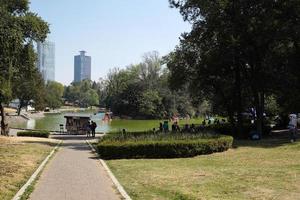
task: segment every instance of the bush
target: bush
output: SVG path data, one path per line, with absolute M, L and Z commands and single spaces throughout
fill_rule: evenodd
M 167 134 L 144 132 L 135 133 L 117 134 L 105 136 L 101 139 L 97 145 L 97 149 L 100 157 L 105 159 L 140 158 L 166 158 L 189 157 L 216 152 L 221 152 L 228 149 L 232 146 L 233 138 L 230 136 L 202 134 L 181 134 L 175 133 Z
M 237 129 L 235 126 L 232 130 L 232 128 L 231 124 L 227 123 L 223 123 L 225 124 L 213 124 L 206 127 L 207 130 L 213 131 L 220 134 L 226 135 L 237 136 Z M 250 132 L 254 130 L 256 130 L 255 124 L 243 124 L 242 127 L 242 138 L 240 139 L 246 139 L 250 137 Z M 269 125 L 265 125 L 263 128 L 263 132 L 262 134 L 263 136 L 267 136 L 269 135 L 271 131 L 271 127 Z
M 48 138 L 50 134 L 50 132 L 48 131 L 20 131 L 22 132 L 17 132 L 17 136 L 24 137 L 35 137 Z

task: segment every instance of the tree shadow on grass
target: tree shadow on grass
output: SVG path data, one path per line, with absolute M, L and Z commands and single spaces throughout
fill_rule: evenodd
M 297 139 L 297 141 L 293 143 L 291 143 L 290 139 L 290 135 L 288 131 L 284 130 L 282 131 L 276 131 L 272 132 L 269 136 L 264 138 L 260 140 L 234 140 L 233 144 L 233 148 L 245 147 L 249 147 L 268 148 L 274 148 L 287 145 L 299 145 L 300 143 L 300 134 L 298 133 L 296 137 Z

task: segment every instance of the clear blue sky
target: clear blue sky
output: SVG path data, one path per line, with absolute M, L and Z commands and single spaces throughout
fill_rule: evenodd
M 51 33 L 48 38 L 56 44 L 56 80 L 64 84 L 68 84 L 73 81 L 73 57 L 78 54 L 80 50 L 85 50 L 92 58 L 92 79 L 97 80 L 101 77 L 105 77 L 110 68 L 116 67 L 123 68 L 131 64 L 140 62 L 143 54 L 147 52 L 155 50 L 164 55 L 173 50 L 175 46 L 179 43 L 180 34 L 190 30 L 190 26 L 187 22 L 183 22 L 182 18 L 177 9 L 171 9 L 167 0 L 88 0 L 84 1 L 80 0 L 31 0 L 31 10 L 35 12 L 50 24 Z

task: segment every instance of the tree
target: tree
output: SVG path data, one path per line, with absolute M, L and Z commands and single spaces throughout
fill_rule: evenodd
M 168 69 L 163 66 L 162 58 L 158 54 L 157 52 L 152 52 L 144 55 L 142 62 L 134 65 L 131 65 L 125 69 L 120 70 L 116 69 L 112 70 L 108 75 L 108 80 L 102 81 L 101 85 L 105 87 L 101 88 L 101 93 L 105 98 L 104 102 L 107 108 L 110 108 L 113 113 L 120 116 L 128 116 L 133 118 L 146 119 L 164 118 L 164 119 L 172 117 L 175 115 L 187 116 L 186 115 L 194 116 L 196 106 L 193 104 L 189 94 L 183 89 L 180 91 L 174 92 L 169 89 L 168 79 L 170 74 Z
M 257 131 L 262 133 L 265 96 L 280 91 L 279 83 L 286 79 L 290 78 L 289 72 L 292 67 L 299 65 L 299 59 L 296 59 L 296 53 L 299 52 L 299 16 L 300 2 L 291 0 L 289 1 L 253 1 L 249 0 L 243 1 L 239 0 L 229 1 L 220 0 L 216 1 L 170 0 L 171 6 L 178 8 L 183 17 L 193 25 L 191 32 L 183 35 L 180 45 L 171 56 L 168 66 L 172 74 L 171 83 L 185 79 L 195 90 L 201 91 L 199 95 L 208 95 L 211 100 L 218 102 L 226 109 L 233 123 L 233 116 L 237 116 L 238 121 L 237 126 L 242 124 L 241 112 L 248 106 L 255 106 L 257 115 L 256 121 Z M 241 129 L 238 127 L 239 136 L 241 136 Z M 278 72 L 284 72 L 279 77 Z
M 48 24 L 35 14 L 29 11 L 29 2 L 26 0 L 0 0 L 0 71 L 0 101 L 1 123 L 1 134 L 3 135 L 7 134 L 7 128 L 8 126 L 5 119 L 4 104 L 9 102 L 12 98 L 13 95 L 12 90 L 12 84 L 16 70 L 22 65 L 21 61 L 22 55 L 22 51 L 27 44 L 34 40 L 39 41 L 43 41 L 49 31 Z
M 38 102 L 38 98 L 40 98 L 40 96 L 36 94 L 41 93 L 44 88 L 42 88 L 43 83 L 41 83 L 41 81 L 42 77 L 37 68 L 35 64 L 36 58 L 35 51 L 34 53 L 33 45 L 30 43 L 26 45 L 22 51 L 21 65 L 20 66 L 15 73 L 13 84 L 14 97 L 19 99 L 18 115 L 20 115 L 21 110 L 22 108 L 27 106 L 31 100 L 36 101 Z
M 46 92 L 47 90 L 46 99 L 46 105 L 51 108 L 54 109 L 59 108 L 62 104 L 62 99 L 64 90 L 64 86 L 60 83 L 53 81 L 49 81 L 46 86 Z
M 64 92 L 64 97 L 67 101 L 75 103 L 82 107 L 87 107 L 100 104 L 99 103 L 99 97 L 98 93 L 100 89 L 98 89 L 98 84 L 89 80 L 84 80 L 84 81 L 73 83 L 69 86 L 65 87 Z

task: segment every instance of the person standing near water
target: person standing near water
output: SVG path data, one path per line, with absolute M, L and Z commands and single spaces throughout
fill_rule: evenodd
M 97 125 L 93 120 L 91 123 L 92 137 L 95 137 L 95 131 L 97 127 Z
M 91 129 L 91 125 L 89 121 L 86 123 L 86 128 L 85 126 L 86 129 L 87 137 L 90 137 Z

